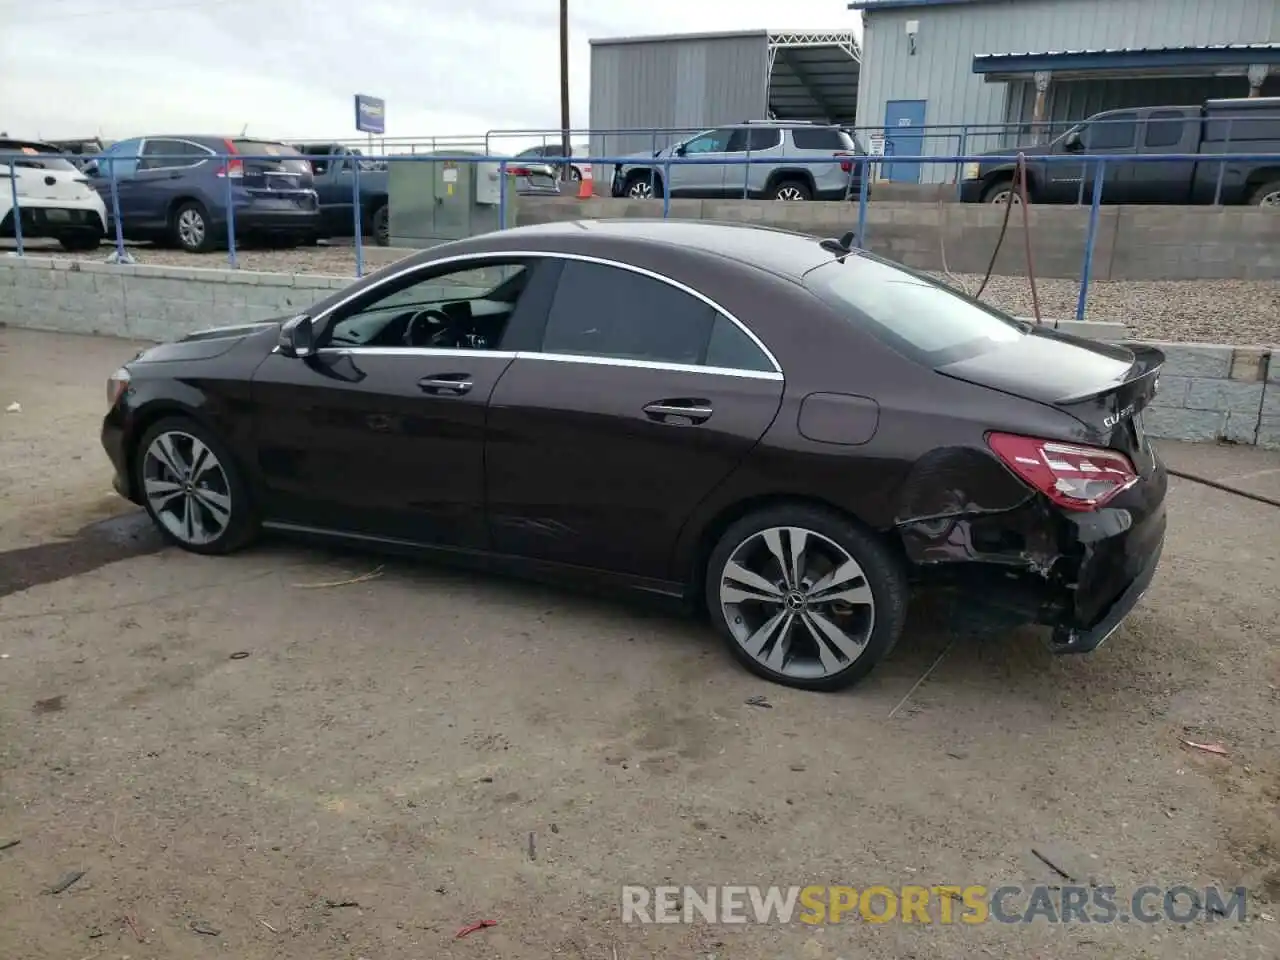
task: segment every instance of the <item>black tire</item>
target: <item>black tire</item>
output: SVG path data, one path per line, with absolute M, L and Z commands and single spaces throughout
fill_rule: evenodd
M 1280 180 L 1273 180 L 1260 185 L 1250 196 L 1250 204 L 1256 206 L 1280 207 Z
M 390 246 L 389 213 L 389 207 L 386 203 L 374 210 L 370 220 L 370 232 L 376 246 Z
M 212 430 L 189 418 L 177 416 L 162 419 L 145 431 L 134 452 L 133 478 L 146 509 L 165 541 L 191 552 L 208 555 L 228 554 L 247 546 L 257 537 L 260 527 L 254 504 L 238 464 L 228 448 Z M 177 535 L 160 514 L 162 508 L 170 521 L 177 522 L 176 504 L 172 510 L 163 505 L 159 509 L 147 493 L 147 481 L 149 477 L 148 452 L 154 442 L 165 434 L 181 434 L 195 439 L 205 446 L 215 459 L 225 484 L 206 474 L 195 479 L 204 481 L 209 485 L 200 487 L 207 493 L 218 492 L 229 498 L 230 517 L 216 536 L 202 542 L 193 542 Z M 202 522 L 207 522 L 213 512 L 203 507 Z
M 1011 179 L 1002 178 L 985 187 L 982 194 L 982 202 L 988 204 L 995 204 L 1008 201 L 999 198 L 1008 193 L 1011 197 L 1015 196 Z
M 813 195 L 811 187 L 803 180 L 790 178 L 778 181 L 770 191 L 770 198 L 776 201 L 812 201 Z
M 873 534 L 835 512 L 815 506 L 796 504 L 767 508 L 742 518 L 726 531 L 710 555 L 705 576 L 705 599 L 713 624 L 725 640 L 733 656 L 750 671 L 779 684 L 813 691 L 832 691 L 848 687 L 866 676 L 892 649 L 904 631 L 908 602 L 908 587 L 903 565 L 888 547 Z M 819 538 L 810 542 L 843 550 L 861 569 L 873 601 L 870 632 L 859 654 L 839 669 L 820 676 L 786 674 L 772 669 L 752 656 L 734 634 L 735 627 L 745 632 L 751 629 L 739 616 L 732 625 L 721 599 L 721 584 L 727 563 L 758 534 L 777 527 L 799 528 Z M 801 636 L 801 645 L 816 645 L 808 633 Z
M 572 165 L 568 167 L 566 178 L 570 181 L 576 183 L 581 182 L 583 178 L 581 170 L 577 167 Z
M 86 252 L 95 250 L 100 244 L 104 236 L 101 230 L 94 230 L 90 229 L 58 235 L 57 239 L 63 249 L 69 252 Z
M 191 253 L 204 253 L 214 249 L 215 239 L 214 233 L 206 208 L 198 201 L 186 201 L 177 206 L 171 215 L 169 229 L 169 241 L 181 249 Z
M 661 175 L 647 171 L 635 171 L 628 175 L 624 189 L 624 196 L 629 199 L 661 199 L 664 194 L 664 185 Z M 633 195 L 637 188 L 648 189 L 652 177 L 652 196 L 639 196 Z

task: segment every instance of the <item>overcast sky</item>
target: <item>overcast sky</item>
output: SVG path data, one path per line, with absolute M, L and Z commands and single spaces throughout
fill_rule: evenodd
M 354 138 L 352 95 L 360 91 L 387 101 L 387 136 L 476 135 L 490 129 L 553 129 L 559 124 L 557 0 L 251 0 L 0 0 L 0 128 L 13 136 L 64 138 L 95 135 L 111 139 L 156 132 L 237 133 L 247 125 L 250 135 L 286 138 Z M 860 29 L 859 14 L 846 10 L 846 0 L 701 0 L 571 0 L 571 105 L 575 128 L 588 123 L 589 38 L 741 29 Z

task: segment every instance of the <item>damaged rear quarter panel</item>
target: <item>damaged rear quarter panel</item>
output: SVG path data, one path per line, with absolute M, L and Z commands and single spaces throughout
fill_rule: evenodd
M 954 563 L 986 563 L 1015 568 L 1047 578 L 1061 559 L 1061 519 L 989 452 L 964 446 L 949 446 L 934 450 L 915 461 L 901 489 L 896 522 L 907 556 L 914 563 L 921 566 Z

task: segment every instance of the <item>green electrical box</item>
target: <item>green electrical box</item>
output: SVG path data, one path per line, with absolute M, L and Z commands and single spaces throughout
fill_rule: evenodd
M 502 227 L 505 194 L 505 226 L 517 224 L 518 196 L 512 177 L 502 183 L 498 163 L 432 159 L 441 155 L 452 157 L 464 155 L 483 156 L 467 151 L 452 150 L 394 158 L 389 161 L 388 192 L 390 242 L 391 246 L 423 248 L 496 230 Z

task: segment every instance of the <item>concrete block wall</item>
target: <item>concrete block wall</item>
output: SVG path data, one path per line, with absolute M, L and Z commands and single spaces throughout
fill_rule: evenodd
M 1259 208 L 1108 206 L 1100 210 L 1092 273 L 1095 280 L 1176 280 L 1237 278 L 1280 281 L 1280 217 Z M 867 242 L 871 250 L 921 270 L 942 270 L 944 246 L 949 269 L 957 273 L 984 273 L 1000 232 L 1005 208 L 986 205 L 875 199 L 866 206 Z M 858 204 L 833 202 L 796 203 L 750 200 L 678 200 L 670 201 L 672 218 L 723 220 L 775 227 L 822 236 L 840 235 L 857 228 Z M 1090 212 L 1087 207 L 1040 205 L 1031 207 L 1030 220 L 1038 277 L 1076 279 L 1081 275 Z M 586 218 L 662 217 L 662 202 L 595 197 L 587 200 L 530 197 L 520 199 L 520 223 L 527 224 Z M 1020 208 L 1011 212 L 1009 233 L 994 266 L 997 275 L 1024 275 L 1027 267 Z
M 1144 427 L 1152 437 L 1194 441 L 1225 441 L 1280 449 L 1280 371 L 1279 348 L 1177 343 L 1153 343 L 1166 354 L 1167 361 L 1161 373 L 1159 393 L 1144 415 Z
M 261 273 L 247 271 L 109 264 L 87 261 L 37 257 L 0 257 L 0 323 L 30 328 L 158 341 L 212 326 L 265 319 L 301 310 L 350 283 L 352 278 Z
M 352 278 L 258 273 L 243 271 L 108 264 L 38 257 L 0 258 L 0 324 L 71 333 L 104 335 L 160 342 L 208 327 L 265 319 L 300 311 L 351 282 Z M 1210 441 L 1223 440 L 1280 448 L 1280 363 L 1269 348 L 1201 344 L 1157 343 L 1167 356 L 1158 396 L 1143 418 L 1151 436 L 1173 439 Z M 1065 324 L 1064 330 L 1099 339 L 1113 339 L 1123 331 L 1117 324 Z

